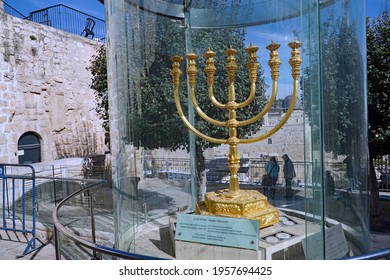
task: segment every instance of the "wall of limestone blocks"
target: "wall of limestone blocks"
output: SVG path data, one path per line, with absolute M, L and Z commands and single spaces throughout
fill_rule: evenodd
M 104 142 L 104 132 L 95 110 L 94 94 L 89 85 L 91 81 L 91 73 L 86 69 L 90 64 L 90 59 L 101 43 L 43 25 L 13 17 L 0 10 L 0 141 L 0 162 L 7 163 L 18 163 L 17 148 L 20 137 L 27 132 L 34 132 L 40 139 L 42 150 L 42 161 L 50 161 L 58 158 L 72 156 L 81 156 L 104 153 L 106 149 Z

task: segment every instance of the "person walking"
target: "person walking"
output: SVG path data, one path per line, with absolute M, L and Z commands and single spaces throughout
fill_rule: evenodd
M 269 180 L 268 179 L 269 184 L 267 187 L 267 194 L 268 192 L 268 186 L 270 189 L 270 194 L 272 199 L 275 199 L 276 186 L 276 182 L 277 182 L 280 169 L 280 168 L 275 156 L 272 156 L 265 166 L 265 170 L 268 176 Z
M 290 198 L 293 196 L 292 185 L 293 178 L 297 177 L 296 176 L 296 175 L 293 162 L 291 160 L 287 154 L 284 154 L 282 157 L 284 161 L 283 171 L 286 185 L 286 198 Z

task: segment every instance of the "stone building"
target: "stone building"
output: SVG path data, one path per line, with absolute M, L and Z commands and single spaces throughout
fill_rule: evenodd
M 94 91 L 90 89 L 91 75 L 87 68 L 93 55 L 95 54 L 101 43 L 46 26 L 11 16 L 0 9 L 0 125 L 0 162 L 9 163 L 25 163 L 49 161 L 64 157 L 100 154 L 105 153 L 104 136 L 104 131 L 95 109 Z
M 240 145 L 239 148 L 241 156 L 266 160 L 271 155 L 278 155 L 280 161 L 283 154 L 288 154 L 295 161 L 304 161 L 304 152 L 305 138 L 310 130 L 310 129 L 302 109 L 299 104 L 293 112 L 286 124 L 277 132 L 270 137 L 266 139 L 252 144 Z M 274 110 L 265 115 L 264 119 L 264 123 L 260 130 L 253 136 L 256 136 L 264 134 L 275 127 L 280 121 L 284 114 L 283 110 Z M 228 153 L 228 149 L 226 145 L 206 151 L 206 157 L 211 158 L 223 156 L 224 158 Z

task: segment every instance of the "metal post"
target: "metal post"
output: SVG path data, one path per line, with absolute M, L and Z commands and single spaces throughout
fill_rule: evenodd
M 54 195 L 54 204 L 56 207 L 57 203 L 56 190 L 55 174 L 54 165 L 52 165 L 52 175 L 53 179 Z
M 56 226 L 54 224 L 54 230 L 55 246 L 55 250 L 56 260 L 61 260 L 60 247 L 60 240 L 58 231 Z
M 38 209 L 37 210 L 36 193 L 36 186 L 35 171 L 32 166 L 31 168 L 32 170 L 32 211 L 33 227 L 32 231 L 33 237 L 32 248 L 35 249 L 36 247 L 36 217 Z
M 87 192 L 87 193 L 89 197 L 90 210 L 91 224 L 92 238 L 92 242 L 96 244 L 95 226 L 94 212 L 93 195 L 93 191 L 92 193 L 89 189 Z M 93 250 L 93 259 L 97 259 L 97 254 L 95 250 Z
M 147 204 L 145 203 L 143 203 L 143 206 L 144 210 L 143 208 L 144 212 L 144 223 L 147 223 Z

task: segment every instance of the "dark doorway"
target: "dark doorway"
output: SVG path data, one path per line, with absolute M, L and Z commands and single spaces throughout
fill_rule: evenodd
M 25 132 L 20 138 L 18 142 L 18 158 L 19 164 L 29 164 L 39 162 L 41 161 L 41 146 L 39 137 L 34 133 L 32 132 Z

